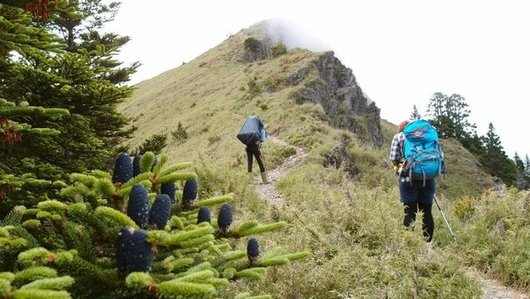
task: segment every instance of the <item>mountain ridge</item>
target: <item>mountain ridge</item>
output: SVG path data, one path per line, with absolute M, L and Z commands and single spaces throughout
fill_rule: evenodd
M 231 128 L 232 133 L 245 115 L 257 112 L 266 115 L 271 109 L 283 105 L 273 98 L 285 101 L 294 101 L 299 104 L 320 102 L 332 124 L 350 130 L 378 147 L 382 146 L 382 137 L 379 126 L 379 108 L 366 97 L 358 85 L 351 70 L 342 65 L 332 52 L 315 53 L 305 49 L 295 48 L 276 59 L 262 60 L 255 63 L 242 62 L 245 53 L 244 42 L 259 26 L 252 26 L 247 30 L 242 30 L 239 34 L 233 35 L 217 46 L 199 56 L 195 59 L 177 68 L 165 72 L 151 79 L 143 81 L 136 85 L 137 90 L 131 99 L 120 107 L 135 123 L 144 118 L 147 124 L 159 123 L 169 120 L 173 121 L 176 117 L 168 117 L 166 108 L 160 115 L 154 106 L 172 105 L 173 112 L 181 111 L 173 105 L 183 105 L 184 101 L 192 103 L 200 101 L 214 110 L 220 105 L 212 101 L 211 96 L 221 96 L 227 99 L 224 104 L 231 105 L 229 99 L 237 99 L 233 111 L 241 110 L 236 126 Z M 251 83 L 258 85 L 261 90 L 259 95 L 249 98 L 249 87 Z M 265 38 L 260 43 L 270 50 L 272 41 Z M 151 134 L 151 131 L 141 128 L 135 136 Z M 185 95 L 186 99 L 171 99 L 172 94 Z M 168 124 L 159 131 L 171 129 Z M 201 115 L 212 117 L 211 111 Z M 252 100 L 259 102 L 252 108 Z M 264 109 L 258 106 L 264 104 L 268 107 Z M 245 106 L 240 105 L 243 100 L 247 102 Z M 211 88 L 202 90 L 206 84 Z M 133 108 L 142 105 L 140 109 Z
M 271 57 L 270 49 L 283 40 L 267 37 L 266 21 L 262 21 L 229 37 L 223 42 L 189 62 L 135 85 L 136 90 L 131 99 L 119 107 L 139 128 L 128 145 L 134 147 L 153 134 L 164 134 L 170 137 L 166 150 L 177 159 L 198 160 L 200 151 L 204 153 L 200 159 L 218 159 L 220 153 L 229 153 L 237 159 L 243 159 L 232 151 L 242 145 L 233 137 L 247 115 L 258 114 L 267 122 L 269 131 L 292 145 L 311 147 L 327 142 L 336 143 L 331 137 L 336 136 L 335 140 L 343 140 L 341 128 L 350 131 L 350 138 L 382 152 L 381 159 L 386 159 L 386 149 L 394 132 L 395 125 L 380 119 L 380 109 L 363 92 L 351 70 L 343 65 L 334 55 L 332 51 L 316 52 L 301 48 L 290 48 L 283 56 Z M 482 171 L 477 159 L 459 146 L 457 142 L 445 141 L 448 154 L 447 166 L 451 175 L 440 183 L 442 189 L 459 189 L 450 193 L 452 197 L 462 193 L 480 192 L 494 186 L 492 179 Z M 245 61 L 245 42 L 249 39 L 256 39 L 265 50 L 265 56 L 255 61 Z M 179 122 L 190 137 L 186 140 L 173 140 L 171 136 Z M 281 161 L 273 161 L 273 166 L 278 166 Z

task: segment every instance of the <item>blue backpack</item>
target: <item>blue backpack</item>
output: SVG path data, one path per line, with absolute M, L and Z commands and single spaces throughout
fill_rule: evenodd
M 438 135 L 434 127 L 426 120 L 415 120 L 408 124 L 403 130 L 405 137 L 404 149 L 403 150 L 406 163 L 405 169 L 408 171 L 409 175 L 412 179 L 423 179 L 423 181 L 437 177 L 444 171 L 443 158 L 443 153 L 438 139 Z

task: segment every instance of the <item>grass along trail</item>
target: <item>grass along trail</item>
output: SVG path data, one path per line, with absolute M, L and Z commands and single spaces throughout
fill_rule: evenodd
M 307 155 L 307 152 L 302 148 L 296 146 L 296 153 L 288 158 L 279 166 L 275 169 L 268 172 L 270 184 L 263 184 L 260 177 L 255 179 L 255 190 L 258 195 L 270 204 L 277 208 L 281 208 L 285 204 L 285 200 L 276 189 L 275 185 L 275 181 L 282 177 L 286 172 L 300 164 Z M 483 294 L 481 299 L 530 299 L 530 297 L 522 293 L 504 286 L 498 280 L 487 278 L 486 276 L 471 268 L 467 268 L 463 270 L 468 276 L 478 281 L 482 287 Z M 279 139 L 274 136 L 269 135 L 267 139 L 276 144 L 287 145 L 284 141 Z

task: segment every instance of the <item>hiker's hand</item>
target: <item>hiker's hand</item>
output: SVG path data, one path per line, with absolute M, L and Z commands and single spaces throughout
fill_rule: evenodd
M 402 177 L 408 177 L 408 173 L 407 172 L 404 168 L 405 167 L 401 167 L 399 170 L 399 175 Z
M 399 174 L 400 163 L 395 161 L 392 161 L 393 165 L 393 169 L 394 169 L 396 175 L 400 175 Z
M 401 164 L 400 162 L 398 169 L 396 171 L 396 175 L 403 177 L 407 177 L 408 175 L 408 174 L 405 168 L 405 164 L 403 161 Z

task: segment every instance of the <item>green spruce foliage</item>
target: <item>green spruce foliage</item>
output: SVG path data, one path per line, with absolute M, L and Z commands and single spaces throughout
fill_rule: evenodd
M 185 181 L 197 178 L 189 163 L 166 164 L 167 157 L 160 156 L 156 166 L 147 167 L 143 172 L 123 183 L 113 184 L 111 174 L 101 171 L 93 171 L 87 174 L 73 173 L 71 177 L 72 184 L 64 187 L 57 198 L 42 201 L 32 207 L 16 206 L 0 223 L 0 289 L 2 297 L 45 296 L 52 298 L 211 298 L 232 281 L 240 279 L 263 280 L 269 267 L 289 264 L 309 256 L 309 252 L 260 254 L 257 236 L 264 233 L 272 233 L 285 228 L 287 222 L 281 221 L 263 225 L 255 220 L 248 221 L 236 227 L 230 227 L 232 217 L 238 217 L 230 208 L 230 224 L 225 216 L 222 229 L 215 221 L 197 222 L 199 209 L 206 207 L 213 209 L 219 205 L 227 208 L 236 195 L 232 193 L 203 199 L 199 198 L 191 205 L 183 205 L 180 199 L 171 205 L 168 195 L 157 193 L 162 183 L 173 182 L 182 188 Z M 130 216 L 127 212 L 132 203 L 134 190 L 139 186 L 145 191 L 148 209 L 137 209 Z M 141 164 L 154 161 L 152 153 L 143 153 Z M 250 244 L 237 248 L 232 240 L 242 239 L 244 243 L 248 236 Z M 140 225 L 134 219 L 143 213 L 150 222 Z M 214 216 L 221 217 L 221 212 L 215 212 Z
M 87 0 L 73 2 L 57 1 L 46 14 L 33 15 L 22 9 L 30 7 L 19 3 L 8 2 L 0 4 L 0 127 L 0 154 L 2 158 L 0 170 L 0 195 L 4 200 L 9 194 L 9 199 L 0 208 L 0 217 L 5 216 L 15 204 L 30 205 L 57 194 L 70 172 L 82 172 L 89 169 L 105 169 L 107 160 L 119 142 L 130 134 L 131 129 L 124 129 L 129 121 L 115 107 L 132 93 L 132 88 L 123 85 L 138 65 L 123 67 L 113 57 L 128 38 L 110 34 L 99 34 L 103 24 L 112 19 L 118 7 L 117 3 L 105 4 L 100 1 Z M 34 12 L 44 12 L 41 7 Z M 47 5 L 48 1 L 43 1 L 39 4 Z
M 64 178 L 66 173 L 106 167 L 106 159 L 119 141 L 131 132 L 124 127 L 128 124 L 127 118 L 116 109 L 116 105 L 126 99 L 133 89 L 124 85 L 137 66 L 123 67 L 113 57 L 128 38 L 120 37 L 114 34 L 99 34 L 103 24 L 111 20 L 118 6 L 115 4 L 105 5 L 100 1 L 87 0 L 70 2 L 61 1 L 57 2 L 48 19 L 36 21 L 22 9 L 4 4 L 0 5 L 2 28 L 2 38 L 0 42 L 0 74 L 2 78 L 0 85 L 0 97 L 15 104 L 26 103 L 30 106 L 49 108 L 60 108 L 68 110 L 69 114 L 61 118 L 32 117 L 31 124 L 35 127 L 47 127 L 61 132 L 52 138 L 25 138 L 18 144 L 12 147 L 5 164 L 16 174 L 22 174 L 33 170 L 20 161 L 24 158 L 31 158 L 36 169 L 47 169 L 43 173 Z

